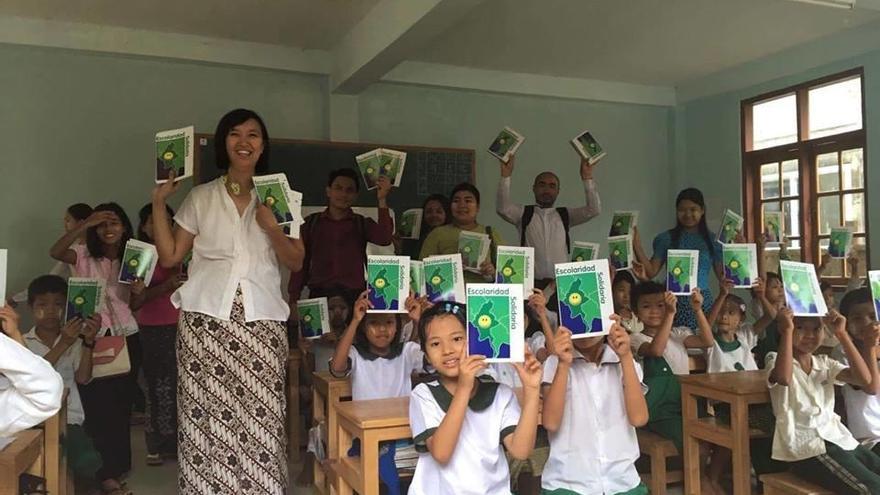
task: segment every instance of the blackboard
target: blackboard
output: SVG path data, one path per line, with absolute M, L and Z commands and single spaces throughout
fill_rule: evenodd
M 355 157 L 376 148 L 387 148 L 406 152 L 407 156 L 400 187 L 392 189 L 388 205 L 398 212 L 411 208 L 421 207 L 425 198 L 434 193 L 448 194 L 454 186 L 462 182 L 474 182 L 475 151 L 471 149 L 444 148 L 364 143 L 355 143 L 282 139 L 271 139 L 270 144 L 271 153 L 268 173 L 285 173 L 292 189 L 303 193 L 303 206 L 318 206 L 326 204 L 325 188 L 328 175 L 334 169 L 346 167 L 357 169 Z M 220 175 L 214 158 L 213 135 L 198 134 L 194 168 L 196 183 L 211 181 Z M 354 206 L 376 206 L 376 199 L 373 191 L 367 192 L 361 180 L 361 192 Z

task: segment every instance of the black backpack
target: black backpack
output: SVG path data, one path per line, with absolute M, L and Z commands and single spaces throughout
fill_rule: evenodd
M 524 211 L 521 220 L 521 231 L 520 246 L 526 246 L 526 229 L 534 215 L 535 209 L 535 205 L 528 205 L 524 207 Z M 564 227 L 565 235 L 565 239 L 567 252 L 571 252 L 569 231 L 570 225 L 569 213 L 566 207 L 558 207 L 555 208 L 561 219 Z

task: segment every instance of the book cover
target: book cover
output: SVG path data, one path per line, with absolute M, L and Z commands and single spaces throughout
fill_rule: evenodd
M 571 144 L 581 157 L 588 161 L 591 165 L 594 164 L 606 156 L 606 153 L 602 147 L 589 131 L 584 131 L 570 141 Z
M 515 154 L 517 150 L 524 140 L 524 137 L 516 131 L 509 127 L 504 127 L 489 147 L 489 153 L 506 163 L 508 162 L 509 158 Z
M 0 249 L 0 307 L 3 307 L 6 303 L 7 270 L 8 256 L 8 249 Z
M 102 283 L 99 279 L 71 277 L 68 281 L 67 304 L 65 321 L 69 321 L 74 318 L 78 317 L 84 319 L 89 318 L 100 311 L 103 306 L 103 296 L 104 288 Z
M 367 190 L 372 190 L 376 188 L 376 184 L 379 176 L 380 162 L 380 153 L 381 149 L 375 149 L 357 156 L 356 161 L 359 170 Z
M 873 303 L 875 311 L 875 316 L 879 322 L 880 320 L 880 270 L 873 270 L 868 272 L 868 281 L 872 296 Z
M 315 339 L 320 338 L 322 334 L 330 332 L 329 313 L 328 301 L 326 297 L 321 298 L 305 299 L 297 301 L 297 309 L 301 333 L 303 338 L 308 339 Z
M 534 247 L 498 246 L 496 260 L 495 264 L 496 268 L 496 283 L 501 284 L 522 284 L 524 294 L 531 294 L 534 284 Z
M 468 284 L 466 290 L 468 354 L 485 356 L 487 362 L 524 362 L 524 346 L 525 336 L 523 310 L 523 289 L 521 285 L 511 284 Z
M 853 236 L 852 231 L 846 227 L 841 227 L 837 228 L 831 228 L 828 249 L 828 254 L 834 259 L 845 259 L 850 253 Z
M 724 277 L 733 281 L 735 288 L 751 288 L 755 284 L 758 274 L 757 253 L 755 244 L 726 244 L 722 246 L 722 264 Z
M 126 244 L 123 254 L 118 280 L 121 283 L 130 284 L 137 279 L 142 280 L 147 287 L 150 284 L 158 261 L 158 252 L 154 245 L 134 239 L 130 239 Z
M 690 295 L 693 289 L 698 286 L 698 273 L 699 251 L 695 250 L 683 250 L 669 249 L 667 252 L 667 290 L 676 295 Z
M 734 243 L 738 233 L 741 232 L 744 222 L 743 217 L 731 210 L 727 209 L 724 213 L 720 227 L 717 236 L 717 241 L 723 244 Z
M 423 261 L 426 282 L 425 291 L 428 301 L 432 303 L 447 301 L 465 303 L 465 288 L 462 265 L 461 254 L 458 254 L 426 257 Z
M 269 208 L 272 212 L 278 224 L 282 225 L 294 222 L 294 217 L 288 195 L 290 189 L 287 180 L 286 175 L 282 173 L 253 177 L 253 182 L 260 202 Z
M 379 150 L 379 160 L 378 177 L 387 176 L 394 187 L 399 187 L 404 170 L 407 153 L 395 150 L 383 148 Z
M 403 239 L 419 239 L 421 231 L 421 227 L 423 215 L 423 210 L 419 208 L 405 210 L 402 214 L 400 222 L 398 225 L 398 234 Z
M 598 256 L 600 245 L 597 243 L 577 241 L 572 242 L 572 248 L 570 257 L 570 261 L 575 262 L 595 260 Z
M 777 247 L 780 246 L 784 238 L 784 212 L 764 212 L 764 234 L 767 246 Z
M 487 258 L 490 247 L 490 239 L 487 234 L 465 231 L 461 231 L 459 235 L 458 247 L 458 251 L 461 256 L 464 270 L 480 273 L 479 267 Z
M 638 217 L 638 211 L 614 211 L 609 234 L 609 237 L 623 236 L 632 234 L 632 228 L 636 226 Z
M 424 264 L 422 261 L 412 260 L 410 262 L 410 290 L 414 297 L 418 298 L 425 294 L 425 277 Z
M 572 333 L 572 338 L 590 337 L 609 334 L 612 322 L 610 316 L 614 313 L 608 260 L 602 259 L 591 261 L 555 264 L 555 275 L 559 305 L 560 326 L 568 328 Z
M 821 291 L 814 264 L 780 260 L 780 269 L 787 305 L 793 310 L 794 316 L 827 316 L 828 310 Z
M 404 303 L 409 294 L 410 288 L 410 258 L 406 256 L 367 256 L 367 281 L 368 297 L 373 306 L 368 312 L 395 313 L 405 312 Z
M 608 260 L 615 269 L 620 270 L 627 270 L 631 268 L 634 255 L 631 236 L 624 236 L 608 237 L 608 249 L 609 255 Z
M 194 126 L 158 132 L 155 136 L 156 156 L 155 183 L 163 183 L 168 181 L 171 170 L 176 170 L 175 182 L 194 176 L 193 160 L 193 150 Z

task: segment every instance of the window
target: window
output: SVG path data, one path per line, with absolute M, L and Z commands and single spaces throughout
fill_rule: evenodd
M 863 95 L 863 70 L 854 70 L 742 101 L 743 190 L 747 236 L 752 240 L 761 234 L 765 212 L 783 212 L 787 256 L 791 259 L 816 263 L 828 249 L 831 228 L 848 227 L 854 232 L 853 251 L 859 259 L 857 276 L 865 276 L 868 257 L 866 162 Z M 852 271 L 846 260 L 832 260 L 822 277 L 836 284 L 842 284 Z M 777 270 L 781 248 L 768 246 L 765 256 L 767 270 Z

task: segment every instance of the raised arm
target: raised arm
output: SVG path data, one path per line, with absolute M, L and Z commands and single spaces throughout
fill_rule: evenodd
M 392 243 L 393 239 L 393 224 L 388 207 L 387 198 L 390 192 L 392 186 L 390 180 L 385 176 L 381 176 L 377 182 L 377 190 L 378 222 L 374 222 L 370 219 L 365 219 L 366 240 L 371 243 L 382 246 L 386 246 Z
M 704 298 L 699 288 L 695 288 L 692 293 L 690 302 L 697 321 L 698 329 L 698 333 L 687 337 L 684 341 L 685 348 L 707 348 L 713 346 L 714 342 L 714 338 L 711 327 L 703 311 L 702 306 Z
M 87 230 L 102 223 L 115 218 L 115 213 L 107 211 L 99 211 L 93 213 L 84 221 L 71 231 L 64 234 L 50 249 L 50 257 L 73 266 L 77 263 L 77 252 L 70 248 L 78 238 L 84 235 Z
M 434 433 L 427 440 L 426 445 L 434 460 L 443 466 L 450 461 L 459 440 L 459 436 L 467 410 L 468 404 L 475 385 L 475 377 L 486 368 L 485 357 L 478 355 L 467 355 L 467 346 L 463 346 L 460 355 L 459 375 L 456 389 L 449 407 L 445 415 Z
M 508 162 L 499 161 L 501 172 L 498 188 L 496 202 L 496 211 L 501 218 L 514 225 L 518 225 L 522 217 L 524 209 L 522 205 L 516 204 L 511 201 L 510 194 L 510 190 L 511 178 L 514 166 L 515 156 L 511 156 Z
M 865 361 L 846 330 L 846 318 L 837 311 L 833 309 L 829 311 L 829 319 L 835 336 L 838 340 L 845 353 L 849 363 L 849 368 L 844 370 L 839 374 L 837 379 L 843 382 L 858 386 L 866 390 L 870 390 L 876 371 L 871 369 Z M 875 357 L 872 364 L 873 369 L 877 366 Z
M 554 353 L 557 357 L 557 362 L 553 380 L 549 386 L 544 385 L 544 401 L 541 415 L 543 427 L 551 432 L 558 432 L 564 413 L 564 407 L 568 382 L 568 376 L 573 357 L 571 337 L 571 332 L 564 327 L 560 327 L 553 338 L 553 345 Z
M 514 366 L 523 385 L 523 400 L 520 417 L 514 432 L 503 439 L 503 443 L 512 457 L 521 460 L 526 460 L 534 449 L 537 430 L 540 405 L 540 387 L 543 374 L 541 364 L 526 346 L 524 363 L 514 363 Z
M 649 418 L 649 414 L 646 401 L 639 377 L 635 367 L 635 363 L 632 355 L 630 338 L 628 333 L 619 323 L 619 317 L 615 316 L 615 320 L 608 337 L 608 343 L 620 359 L 625 406 L 628 420 L 632 426 L 637 427 L 645 426 Z
M 710 326 L 715 324 L 717 319 L 720 314 L 729 293 L 733 286 L 733 280 L 726 279 L 719 285 L 719 294 L 712 306 L 708 320 Z
M 192 250 L 195 234 L 177 226 L 172 233 L 172 221 L 167 212 L 166 204 L 167 198 L 178 189 L 179 183 L 174 182 L 174 171 L 171 170 L 168 181 L 155 187 L 152 193 L 152 217 L 154 228 L 154 242 L 158 252 L 160 265 L 166 268 L 171 268 L 181 263 L 186 255 Z
M 81 351 L 79 365 L 75 372 L 75 381 L 79 384 L 86 384 L 90 382 L 92 378 L 93 368 L 92 353 L 97 332 L 100 326 L 100 320 L 98 316 L 93 316 L 87 319 L 81 332 L 83 343 L 81 347 Z
M 648 257 L 642 246 L 640 235 L 637 227 L 633 227 L 633 240 L 632 238 L 634 253 L 637 260 L 643 267 L 645 276 L 649 279 L 653 279 L 663 266 L 665 262 L 663 260 L 652 257 Z
M 759 300 L 762 308 L 762 316 L 757 320 L 753 326 L 753 330 L 759 338 L 763 337 L 767 328 L 777 316 L 777 308 L 770 303 L 766 296 L 766 288 L 764 279 L 760 277 L 756 280 L 756 285 L 752 288 L 753 296 Z
M 593 178 L 593 170 L 595 165 L 590 165 L 588 160 L 582 159 L 580 165 L 580 174 L 584 189 L 585 195 L 585 202 L 584 206 L 576 208 L 569 208 L 569 217 L 571 226 L 582 224 L 595 217 L 601 213 L 601 202 L 596 183 Z
M 284 232 L 282 226 L 278 224 L 274 214 L 265 204 L 258 203 L 256 211 L 256 220 L 261 229 L 265 232 L 278 259 L 284 266 L 294 272 L 301 271 L 305 252 L 304 244 L 301 239 L 293 239 L 288 237 Z
M 638 349 L 640 353 L 647 356 L 659 357 L 663 355 L 670 337 L 673 323 L 677 308 L 677 298 L 670 292 L 666 292 L 665 297 L 666 314 L 662 324 L 650 343 L 644 344 Z
M 787 307 L 783 307 L 779 311 L 777 320 L 780 337 L 777 356 L 775 362 L 768 379 L 769 383 L 786 386 L 790 385 L 792 381 L 793 363 L 793 340 L 792 335 L 794 330 L 793 313 L 791 309 Z
M 355 338 L 358 326 L 365 316 L 367 311 L 370 307 L 370 303 L 368 297 L 368 291 L 363 291 L 358 298 L 353 307 L 352 312 L 352 320 L 339 339 L 332 359 L 330 363 L 330 370 L 336 374 L 341 374 L 348 371 L 349 364 L 348 362 L 350 350 Z

